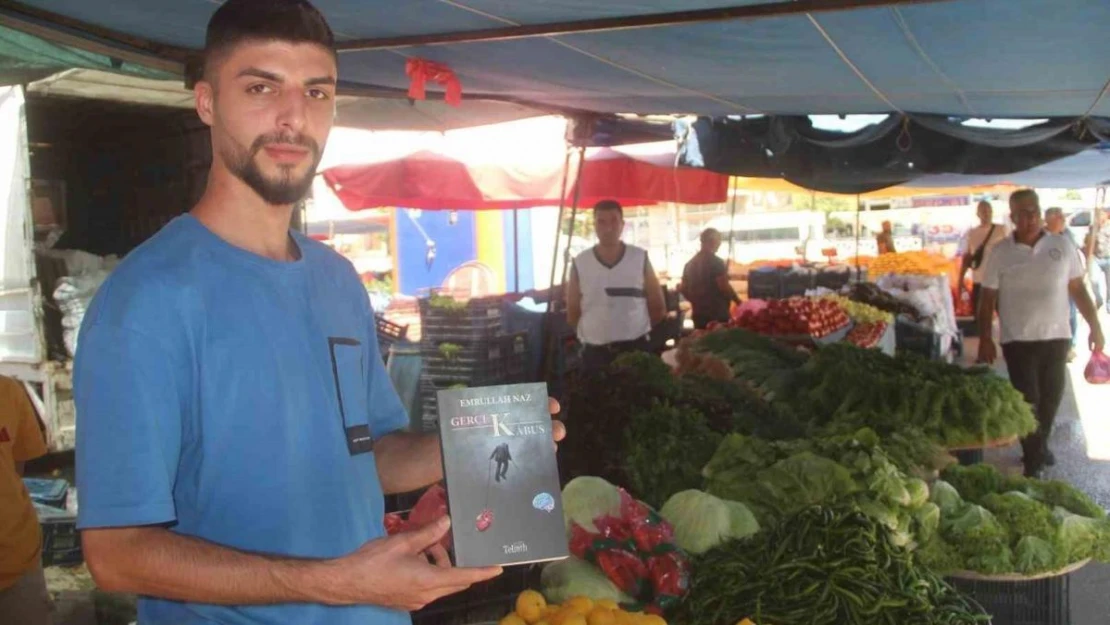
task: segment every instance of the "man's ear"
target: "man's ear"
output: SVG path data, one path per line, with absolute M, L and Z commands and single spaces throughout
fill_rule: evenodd
M 197 82 L 194 87 L 195 105 L 199 118 L 208 126 L 212 126 L 214 122 L 214 111 L 215 89 L 213 85 L 206 80 L 202 80 Z

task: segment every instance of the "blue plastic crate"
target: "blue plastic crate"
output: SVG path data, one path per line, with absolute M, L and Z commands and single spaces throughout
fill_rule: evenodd
M 28 490 L 33 501 L 44 505 L 62 509 L 66 509 L 69 488 L 69 484 L 66 480 L 62 479 L 23 478 L 23 483 Z
M 35 508 L 43 535 L 42 562 L 44 566 L 73 566 L 81 564 L 83 560 L 80 537 L 76 527 L 77 519 L 75 514 L 49 506 L 35 504 Z

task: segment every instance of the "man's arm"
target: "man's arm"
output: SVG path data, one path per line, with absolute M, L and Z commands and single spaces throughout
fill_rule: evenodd
M 648 309 L 650 319 L 653 327 L 660 323 L 665 319 L 667 314 L 666 303 L 661 285 L 649 260 L 646 260 L 644 270 L 644 283 Z
M 959 289 L 962 290 L 965 288 L 965 277 L 971 265 L 971 255 L 966 253 L 961 256 L 961 263 L 957 279 Z
M 729 281 L 728 266 L 726 263 L 722 262 L 716 265 L 714 279 L 718 290 L 733 302 L 740 303 L 740 299 Z
M 997 306 L 998 290 L 993 288 L 981 287 L 979 308 L 977 314 L 980 342 L 993 341 L 993 329 L 994 313 Z
M 581 317 L 581 294 L 577 269 L 572 266 L 570 278 L 565 288 L 565 296 L 567 307 L 567 321 L 569 326 L 575 329 Z
M 376 441 L 374 449 L 375 459 L 383 494 L 405 493 L 421 489 L 444 479 L 439 434 L 423 433 L 394 432 Z
M 1069 291 L 1077 309 L 1087 322 L 1091 330 L 1090 345 L 1092 351 L 1100 351 L 1104 349 L 1104 338 L 1098 316 L 1098 311 L 1082 277 L 1073 279 L 1069 283 Z
M 329 560 L 303 560 L 247 553 L 175 533 L 160 527 L 139 527 L 83 530 L 82 535 L 84 555 L 97 585 L 104 591 L 153 596 L 173 600 L 225 605 L 262 605 L 293 602 L 338 605 L 376 605 L 411 611 L 501 573 L 498 568 L 456 569 L 429 564 L 424 553 L 445 534 L 449 524 L 444 520 L 413 531 L 369 542 L 351 555 Z

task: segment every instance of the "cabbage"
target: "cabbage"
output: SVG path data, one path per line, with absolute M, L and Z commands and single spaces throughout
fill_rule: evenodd
M 684 550 L 692 554 L 701 554 L 728 540 L 743 538 L 759 531 L 759 525 L 751 511 L 743 503 L 726 501 L 697 490 L 687 490 L 675 494 L 667 501 L 660 511 L 661 516 L 673 526 L 676 544 Z
M 897 505 L 908 506 L 911 502 L 911 495 L 906 486 L 905 476 L 892 464 L 888 463 L 881 466 L 873 466 L 874 470 L 867 478 L 868 490 Z
M 910 497 L 909 506 L 912 509 L 917 509 L 929 501 L 929 488 L 925 481 L 915 478 L 911 478 L 906 481 L 905 485 Z
M 1015 564 L 1018 571 L 1024 574 L 1032 574 L 1055 570 L 1063 564 L 1058 562 L 1057 553 L 1050 542 L 1034 536 L 1026 536 L 1021 538 L 1017 544 L 1015 555 Z
M 916 531 L 919 541 L 924 543 L 930 541 L 935 535 L 940 523 L 940 509 L 935 503 L 927 502 L 912 513 L 916 522 Z
M 570 481 L 564 488 L 562 498 L 564 513 L 568 535 L 575 523 L 593 534 L 598 531 L 593 521 L 605 515 L 619 516 L 621 500 L 618 488 L 601 478 L 589 476 L 581 476 Z
M 968 569 L 990 574 L 1013 572 L 1013 555 L 1008 544 L 1008 533 L 991 513 L 983 507 L 967 503 L 963 507 L 949 511 L 942 510 L 941 532 L 945 540 L 950 544 L 964 557 Z
M 1106 548 L 1100 544 L 1105 534 L 1104 525 L 1097 519 L 1076 515 L 1061 507 L 1056 507 L 1054 514 L 1058 526 L 1056 539 L 1057 549 L 1067 565 L 1091 557 L 1102 559 L 1103 553 L 1098 553 Z
M 553 562 L 544 567 L 541 576 L 541 590 L 550 604 L 561 604 L 576 596 L 588 597 L 594 601 L 610 600 L 623 604 L 629 604 L 633 602 L 632 598 L 622 592 L 600 569 L 589 563 L 572 556 L 563 560 Z
M 950 484 L 942 480 L 938 480 L 933 483 L 930 500 L 938 506 L 943 514 L 950 514 L 960 508 L 963 502 L 959 492 Z

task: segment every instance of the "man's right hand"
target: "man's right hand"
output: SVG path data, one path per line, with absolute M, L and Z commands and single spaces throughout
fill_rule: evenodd
M 994 364 L 997 358 L 997 348 L 992 338 L 982 337 L 980 341 L 978 353 L 977 363 L 982 364 Z
M 444 517 L 418 530 L 403 532 L 366 543 L 358 551 L 329 563 L 329 568 L 335 567 L 328 578 L 337 585 L 332 587 L 335 603 L 350 605 L 375 605 L 409 611 L 415 611 L 440 598 L 460 592 L 474 584 L 491 579 L 501 574 L 501 568 L 452 568 L 444 550 L 435 548 L 451 526 L 449 519 Z M 427 554 L 431 554 L 436 561 L 435 565 L 428 562 Z

